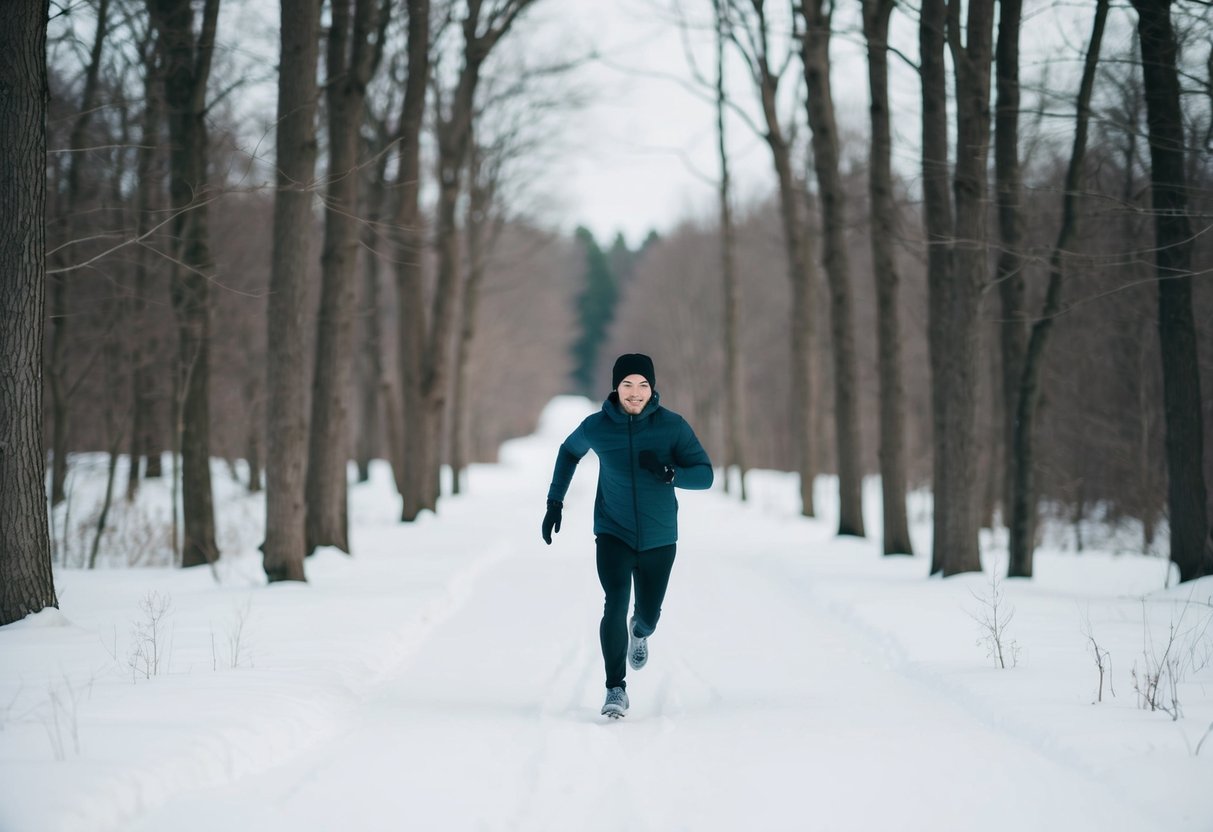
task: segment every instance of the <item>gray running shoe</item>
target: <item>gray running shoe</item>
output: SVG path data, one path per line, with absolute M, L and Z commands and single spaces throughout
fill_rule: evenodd
M 605 702 L 602 709 L 601 714 L 616 719 L 624 717 L 629 706 L 629 701 L 625 689 L 621 687 L 613 687 L 608 690 Z
M 638 637 L 633 633 L 634 617 L 628 621 L 628 663 L 633 669 L 638 670 L 644 667 L 647 662 L 648 657 L 647 642 L 647 637 Z

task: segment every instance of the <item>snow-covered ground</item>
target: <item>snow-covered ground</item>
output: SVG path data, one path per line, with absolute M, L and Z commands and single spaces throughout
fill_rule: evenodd
M 795 477 L 755 471 L 746 506 L 720 491 L 682 493 L 680 552 L 647 668 L 629 675 L 630 712 L 621 722 L 598 716 L 604 692 L 597 634 L 602 601 L 594 568 L 591 520 L 596 465 L 591 454 L 577 473 L 554 546 L 542 545 L 538 530 L 555 450 L 563 437 L 595 405 L 564 397 L 550 404 L 537 435 L 507 444 L 498 465 L 472 468 L 467 496 L 445 499 L 439 514 L 402 526 L 386 467 L 351 492 L 353 558 L 325 549 L 307 562 L 309 584 L 265 586 L 256 546 L 261 540 L 261 505 L 216 472 L 223 560 L 215 571 L 127 567 L 154 552 L 154 486 L 147 488 L 128 529 L 103 541 L 99 570 L 57 569 L 60 607 L 0 629 L 0 828 L 3 832 L 408 830 L 1093 830 L 1213 830 L 1213 578 L 1168 589 L 1165 560 L 1122 554 L 1040 551 L 1032 581 L 1000 580 L 1005 552 L 988 545 L 986 574 L 929 579 L 926 512 L 914 509 L 918 557 L 881 558 L 876 542 L 834 537 L 829 481 L 821 481 L 816 521 L 797 516 Z M 104 489 L 104 471 L 77 468 L 73 504 L 85 507 Z M 1007 669 L 996 668 L 987 635 L 1011 613 L 1001 638 Z M 87 534 L 59 534 L 70 563 L 87 553 Z M 1156 711 L 1140 705 L 1151 672 L 1161 668 Z M 1104 659 L 1102 702 L 1094 642 Z M 874 486 L 866 520 L 879 520 Z

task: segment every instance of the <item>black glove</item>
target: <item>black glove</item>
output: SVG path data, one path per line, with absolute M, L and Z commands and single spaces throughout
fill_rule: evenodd
M 660 462 L 655 452 L 651 450 L 644 450 L 639 453 L 638 463 L 641 468 L 651 473 L 663 482 L 667 483 L 671 483 L 675 475 L 675 470 L 672 466 L 663 464 Z
M 547 510 L 544 517 L 542 525 L 542 538 L 549 546 L 552 542 L 551 536 L 553 532 L 559 532 L 561 527 L 562 511 L 563 505 L 561 501 L 549 499 L 547 502 Z

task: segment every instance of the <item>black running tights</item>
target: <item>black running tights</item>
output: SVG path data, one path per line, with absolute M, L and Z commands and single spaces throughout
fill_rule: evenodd
M 600 627 L 600 639 L 606 674 L 606 687 L 625 687 L 626 659 L 628 639 L 627 626 L 631 589 L 634 581 L 636 594 L 634 631 L 637 636 L 647 637 L 656 629 L 675 556 L 676 544 L 637 552 L 618 538 L 608 535 L 598 535 L 597 540 L 597 571 L 605 596 L 604 612 Z

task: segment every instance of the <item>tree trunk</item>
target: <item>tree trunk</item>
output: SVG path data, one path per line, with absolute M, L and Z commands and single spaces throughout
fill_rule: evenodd
M 906 475 L 899 305 L 899 280 L 893 247 L 897 232 L 891 170 L 891 129 L 888 98 L 888 30 L 894 0 L 865 0 L 863 10 L 865 35 L 868 45 L 871 129 L 869 191 L 871 219 L 870 240 L 877 299 L 878 370 L 880 393 L 880 435 L 879 456 L 882 488 L 883 554 L 913 554 L 906 512 Z
M 798 7 L 807 25 L 802 40 L 802 57 L 807 89 L 807 113 L 812 135 L 812 154 L 819 188 L 823 225 L 824 263 L 831 299 L 831 328 L 833 353 L 835 437 L 840 496 L 839 535 L 865 536 L 862 506 L 863 469 L 858 408 L 858 395 L 849 263 L 846 238 L 846 195 L 839 171 L 839 141 L 831 88 L 829 55 L 831 16 L 825 9 L 824 0 L 808 0 Z
M 980 522 L 975 488 L 978 450 L 976 420 L 979 358 L 981 351 L 979 323 L 981 294 L 987 283 L 987 165 L 990 133 L 989 92 L 994 0 L 975 0 L 968 4 L 965 43 L 962 47 L 959 0 L 950 0 L 948 11 L 948 37 L 956 73 L 957 157 L 952 183 L 955 202 L 951 280 L 945 285 L 936 283 L 931 290 L 945 293 L 936 308 L 945 312 L 944 319 L 931 323 L 939 350 L 932 358 L 933 382 L 938 389 L 937 405 L 942 406 L 941 433 L 936 435 L 937 472 L 942 474 L 936 491 L 936 550 L 942 550 L 944 575 L 981 570 L 978 535 Z
M 1015 392 L 1016 410 L 1013 422 L 1012 480 L 1008 576 L 1013 577 L 1032 577 L 1037 505 L 1035 483 L 1035 452 L 1034 431 L 1039 399 L 1039 380 L 1046 340 L 1056 315 L 1061 312 L 1061 290 L 1064 273 L 1064 258 L 1077 233 L 1078 211 L 1086 149 L 1091 99 L 1108 8 L 1108 0 L 1097 0 L 1093 30 L 1085 61 L 1076 108 L 1076 128 L 1071 157 L 1066 175 L 1061 225 L 1050 260 L 1050 272 L 1044 307 L 1040 317 L 1033 325 L 1023 362 L 1021 380 Z
M 411 472 L 415 474 L 413 486 L 421 497 L 421 507 L 436 510 L 439 493 L 439 475 L 444 435 L 444 424 L 454 348 L 455 324 L 463 298 L 457 208 L 471 140 L 476 92 L 484 62 L 518 17 L 535 0 L 506 0 L 481 19 L 482 3 L 476 0 L 469 4 L 462 26 L 464 43 L 463 62 L 447 114 L 442 113 L 440 100 L 436 127 L 438 150 L 437 166 L 439 191 L 434 245 L 437 257 L 437 273 L 428 330 L 422 341 L 423 350 L 418 370 L 421 430 L 420 465 Z M 482 22 L 488 26 L 480 32 Z
M 268 310 L 267 393 L 266 538 L 263 547 L 263 567 L 269 581 L 305 581 L 307 507 L 305 501 L 308 437 L 305 344 L 305 317 L 312 222 L 312 184 L 315 173 L 316 141 L 315 128 L 317 45 L 319 5 L 315 0 L 281 0 L 281 49 L 277 119 L 277 190 L 275 196 L 271 282 Z
M 924 0 L 920 18 L 921 81 L 923 93 L 923 184 L 928 252 L 929 315 L 929 351 L 932 374 L 934 535 L 931 571 L 947 575 L 980 570 L 976 476 L 976 413 L 979 307 L 986 276 L 985 178 L 989 139 L 988 103 L 993 11 L 992 0 L 977 0 L 969 5 L 967 45 L 962 47 L 958 0 Z M 951 185 L 956 201 L 954 214 L 948 187 L 948 138 L 945 45 L 948 41 L 956 70 L 957 162 Z
M 399 155 L 396 184 L 395 255 L 398 299 L 397 346 L 401 382 L 403 439 L 399 458 L 393 460 L 402 501 L 402 521 L 414 521 L 424 506 L 416 472 L 423 465 L 425 437 L 421 393 L 420 366 L 424 341 L 425 321 L 422 257 L 424 238 L 420 222 L 419 198 L 420 176 L 420 137 L 429 77 L 430 55 L 430 0 L 408 0 L 408 76 L 397 136 Z
M 104 44 L 108 33 L 108 0 L 100 0 L 97 9 L 97 24 L 85 71 L 83 88 L 70 133 L 65 176 L 66 182 L 57 205 L 55 226 L 61 239 L 55 241 L 60 246 L 69 245 L 75 236 L 77 224 L 74 220 L 75 213 L 86 210 L 81 170 L 87 163 L 88 129 L 95 114 Z M 51 389 L 53 426 L 52 441 L 51 504 L 56 505 L 63 501 L 67 469 L 70 413 L 68 404 L 72 393 L 79 384 L 72 384 L 67 377 L 66 347 L 68 326 L 67 289 L 70 273 L 65 269 L 56 269 L 52 277 L 51 317 L 52 329 L 51 355 L 47 371 Z M 61 256 L 59 265 L 70 266 Z
M 365 362 L 369 370 L 371 389 L 367 391 L 365 401 L 370 409 L 382 408 L 382 417 L 386 424 L 383 432 L 387 441 L 389 462 L 398 491 L 402 491 L 400 461 L 403 455 L 403 427 L 396 395 L 383 360 L 383 340 L 380 315 L 380 248 L 382 236 L 381 219 L 386 187 L 385 174 L 387 154 L 381 152 L 385 147 L 379 147 L 374 154 L 382 160 L 369 178 L 364 189 L 367 220 L 363 236 L 365 257 L 364 264 L 366 337 L 364 342 Z M 363 432 L 375 437 L 380 433 L 372 427 L 380 419 L 368 412 Z
M 1022 249 L 1022 179 L 1019 158 L 1019 45 L 1023 0 L 1000 0 L 996 61 L 995 170 L 1000 245 L 996 274 L 1001 304 L 1000 341 L 1002 364 L 1001 386 L 1003 435 L 998 459 L 1002 472 L 1003 520 L 1009 525 L 1012 511 L 1015 418 L 1028 333 L 1025 315 L 1025 260 Z
M 721 270 L 723 286 L 724 384 L 725 488 L 729 488 L 729 472 L 735 466 L 738 471 L 740 500 L 747 501 L 744 435 L 744 402 L 741 379 L 741 358 L 739 342 L 740 316 L 740 284 L 737 278 L 735 260 L 736 238 L 731 202 L 731 175 L 726 147 L 725 118 L 726 106 L 724 53 L 726 18 L 722 0 L 714 0 L 717 27 L 716 56 L 717 71 L 715 88 L 717 147 L 721 170 L 718 192 L 721 232 Z
M 462 493 L 461 481 L 468 463 L 467 441 L 469 428 L 468 395 L 471 348 L 474 340 L 481 288 L 486 271 L 489 242 L 486 238 L 493 198 L 493 183 L 486 178 L 489 174 L 483 162 L 482 150 L 472 138 L 468 164 L 469 194 L 465 219 L 468 274 L 465 288 L 455 366 L 454 395 L 450 413 L 452 494 Z
M 129 449 L 130 466 L 125 499 L 133 501 L 139 489 L 141 462 L 146 455 L 149 461 L 147 476 L 151 475 L 151 455 L 154 451 L 158 459 L 160 447 L 155 440 L 151 366 L 157 354 L 157 346 L 148 334 L 146 299 L 150 290 L 152 274 L 149 264 L 151 253 L 147 245 L 139 245 L 135 253 L 135 289 L 132 301 L 132 420 Z M 161 181 L 157 169 L 158 147 L 160 143 L 162 111 L 161 96 L 163 80 L 160 76 L 154 30 L 149 27 L 148 40 L 141 50 L 144 61 L 144 106 L 136 175 L 138 180 L 135 202 L 135 232 L 141 239 L 149 232 L 153 214 L 160 206 Z
M 170 146 L 170 195 L 180 264 L 172 284 L 172 303 L 178 322 L 180 363 L 183 381 L 180 409 L 184 540 L 182 566 L 212 564 L 217 558 L 210 472 L 209 413 L 209 283 L 213 266 L 209 246 L 208 215 L 207 141 L 205 97 L 218 14 L 219 0 L 206 0 L 200 36 L 193 35 L 194 14 L 190 0 L 149 0 L 149 9 L 163 46 L 166 111 L 168 115 Z
M 801 210 L 802 192 L 793 173 L 789 145 L 780 127 L 776 106 L 777 78 L 765 71 L 760 91 L 767 128 L 766 141 L 771 151 L 779 189 L 780 213 L 787 256 L 792 299 L 791 320 L 791 418 L 793 442 L 797 456 L 796 468 L 799 474 L 803 516 L 815 516 L 813 485 L 815 466 L 811 405 L 814 382 L 812 354 L 813 340 L 813 288 L 816 278 Z
M 1144 80 L 1151 163 L 1153 213 L 1155 222 L 1155 264 L 1158 280 L 1158 326 L 1162 356 L 1169 516 L 1171 531 L 1171 560 L 1178 567 L 1181 582 L 1213 574 L 1213 541 L 1210 537 L 1206 486 L 1203 469 L 1204 449 L 1197 335 L 1192 306 L 1192 234 L 1188 216 L 1184 134 L 1176 61 L 1176 41 L 1170 15 L 1171 0 L 1132 0 L 1139 16 L 1138 27 Z
M 46 188 L 46 119 L 47 105 L 46 32 L 49 5 L 45 0 L 13 0 L 0 5 L 0 90 L 0 169 L 0 214 L 9 219 L 0 240 L 0 309 L 0 429 L 0 627 L 57 604 L 53 580 L 44 477 L 42 418 L 42 376 L 46 251 L 45 210 Z
M 327 184 L 321 296 L 317 335 L 306 493 L 307 552 L 319 546 L 333 546 L 349 553 L 347 466 L 351 453 L 351 422 L 349 405 L 353 393 L 352 376 L 354 349 L 353 315 L 355 299 L 354 284 L 358 242 L 358 156 L 365 92 L 374 68 L 376 49 L 367 39 L 377 32 L 375 0 L 332 0 L 327 50 L 326 99 L 328 105 L 329 167 Z

